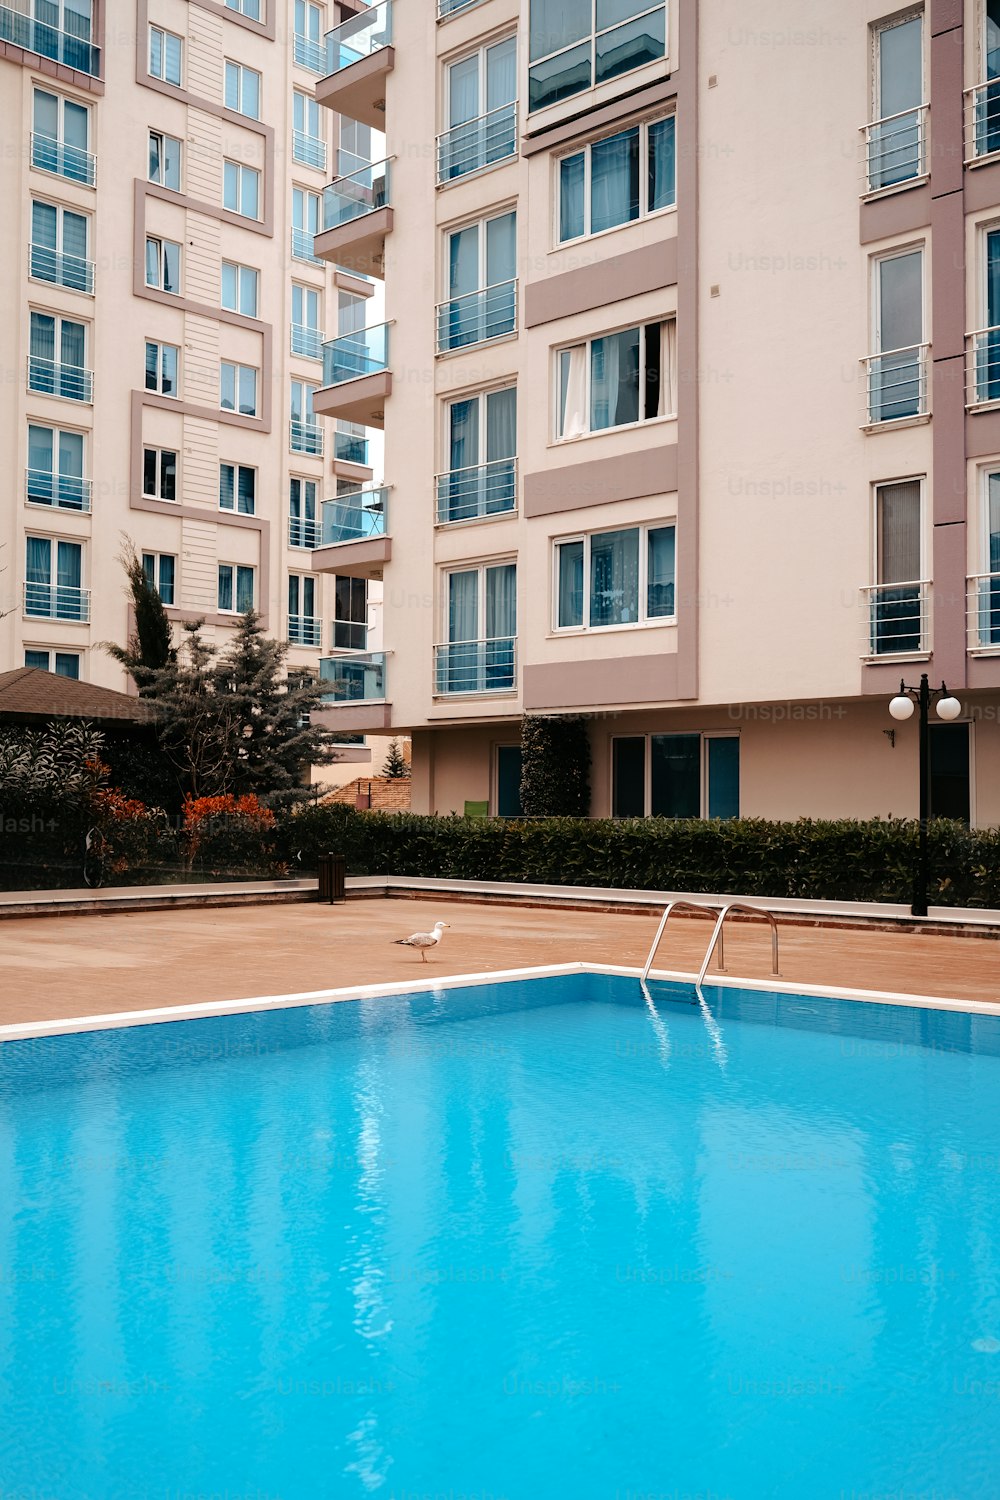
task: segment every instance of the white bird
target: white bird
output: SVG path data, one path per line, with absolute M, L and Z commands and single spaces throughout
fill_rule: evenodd
M 442 921 L 438 921 L 431 932 L 418 932 L 402 939 L 394 940 L 395 944 L 414 947 L 419 950 L 422 961 L 426 962 L 426 950 L 437 946 L 441 940 L 443 930 L 452 924 Z

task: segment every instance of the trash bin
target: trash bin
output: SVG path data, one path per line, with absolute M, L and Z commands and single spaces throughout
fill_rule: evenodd
M 318 857 L 318 901 L 332 904 L 344 901 L 346 897 L 346 858 L 341 854 L 326 853 Z

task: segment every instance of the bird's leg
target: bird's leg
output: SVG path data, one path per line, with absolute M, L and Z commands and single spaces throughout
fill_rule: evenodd
M 420 952 L 421 960 L 425 963 L 427 962 L 426 955 L 425 951 L 421 947 Z

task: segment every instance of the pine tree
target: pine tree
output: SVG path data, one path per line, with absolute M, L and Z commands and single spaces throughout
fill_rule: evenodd
M 147 673 L 147 694 L 156 701 L 158 713 L 157 729 L 161 748 L 180 776 L 183 791 L 196 798 L 221 795 L 235 790 L 235 770 L 241 728 L 235 706 L 216 692 L 216 650 L 201 638 L 201 621 L 185 623 L 182 647 L 163 668 Z
M 126 537 L 119 558 L 125 570 L 135 618 L 135 627 L 125 647 L 115 643 L 102 643 L 110 655 L 124 666 L 136 683 L 140 696 L 153 696 L 154 675 L 176 662 L 177 654 L 173 645 L 171 628 L 160 595 L 148 578 L 131 539 Z
M 398 741 L 394 738 L 389 745 L 382 773 L 387 779 L 404 779 L 410 777 L 410 768 L 399 746 Z

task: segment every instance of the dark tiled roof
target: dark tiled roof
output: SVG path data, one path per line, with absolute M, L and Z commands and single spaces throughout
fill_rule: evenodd
M 151 704 L 130 695 L 35 668 L 24 667 L 0 674 L 0 722 L 7 716 L 46 718 L 76 718 L 103 722 L 112 721 L 148 724 L 155 716 L 155 710 Z

